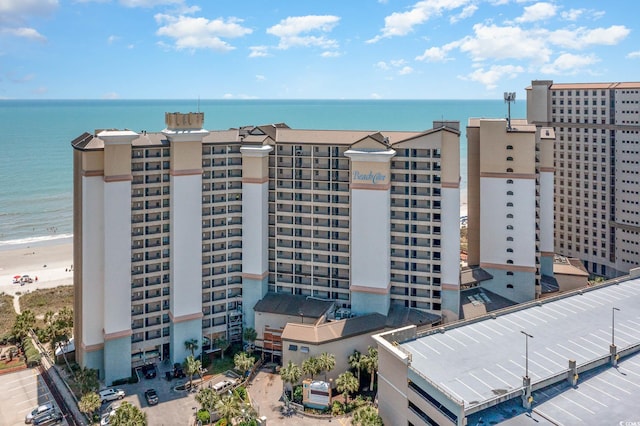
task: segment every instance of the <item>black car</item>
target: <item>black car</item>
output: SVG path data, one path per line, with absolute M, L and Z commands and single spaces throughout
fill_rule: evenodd
M 157 373 L 155 365 L 151 364 L 147 364 L 142 367 L 142 371 L 146 379 L 152 379 L 156 377 Z
M 173 369 L 173 377 L 176 378 L 184 378 L 187 376 L 186 375 L 183 370 L 181 364 L 177 363 L 175 363 Z
M 147 389 L 145 392 L 145 398 L 149 406 L 150 405 L 154 405 L 158 403 L 159 401 L 157 393 L 155 389 Z

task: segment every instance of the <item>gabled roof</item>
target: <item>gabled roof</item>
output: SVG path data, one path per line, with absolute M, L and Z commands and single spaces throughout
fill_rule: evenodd
M 327 301 L 299 295 L 295 295 L 284 293 L 280 293 L 268 292 L 254 307 L 254 311 L 268 313 L 290 316 L 302 316 L 310 318 L 319 318 L 334 306 L 334 301 Z

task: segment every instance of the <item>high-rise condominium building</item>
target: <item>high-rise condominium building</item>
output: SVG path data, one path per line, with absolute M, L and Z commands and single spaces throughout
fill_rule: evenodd
M 106 383 L 131 375 L 131 366 L 161 358 L 181 363 L 188 353 L 185 342 L 194 338 L 204 348 L 217 339 L 241 341 L 242 327 L 254 327 L 254 306 L 270 291 L 333 300 L 356 315 L 374 312 L 386 314 L 392 304 L 419 309 L 445 317 L 458 318 L 459 300 L 459 123 L 436 122 L 433 129 L 421 132 L 389 132 L 294 130 L 282 124 L 213 131 L 205 131 L 203 113 L 167 113 L 165 130 L 156 133 L 110 130 L 86 133 L 74 139 L 74 240 L 76 343 L 79 364 L 99 370 Z
M 557 84 L 552 81 L 534 81 L 527 89 L 527 115 L 530 122 L 555 128 L 557 137 L 554 152 L 555 178 L 554 210 L 555 222 L 555 251 L 563 255 L 581 259 L 590 273 L 611 278 L 626 273 L 640 265 L 640 83 L 595 83 Z
M 551 128 L 532 125 L 525 120 L 485 119 L 470 119 L 467 129 L 468 151 L 468 264 L 480 273 L 472 274 L 482 279 L 464 283 L 466 287 L 478 286 L 513 302 L 520 303 L 532 300 L 540 296 L 544 288 L 557 288 L 553 275 L 553 153 L 554 132 Z

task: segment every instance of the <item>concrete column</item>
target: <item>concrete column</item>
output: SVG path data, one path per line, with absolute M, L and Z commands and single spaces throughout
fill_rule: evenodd
M 242 161 L 242 189 L 243 193 L 242 220 L 243 231 L 242 238 L 242 255 L 243 323 L 245 327 L 255 328 L 255 316 L 253 308 L 257 302 L 263 298 L 268 288 L 268 186 L 269 182 L 268 165 L 268 155 L 274 148 L 267 145 L 247 145 L 241 147 Z
M 170 305 L 169 314 L 171 322 L 170 329 L 170 357 L 172 363 L 181 362 L 191 353 L 185 348 L 185 342 L 192 339 L 197 341 L 201 349 L 202 345 L 202 232 L 201 224 L 202 198 L 202 139 L 210 133 L 203 128 L 204 117 L 203 113 L 166 113 L 165 118 L 167 128 L 162 132 L 171 143 L 170 198 Z
M 611 344 L 610 347 L 610 362 L 613 367 L 617 367 L 619 356 L 617 353 L 617 347 L 615 344 Z
M 524 375 L 523 380 L 523 393 L 522 398 L 523 408 L 530 410 L 533 402 L 531 383 L 531 378 Z
M 103 293 L 104 325 L 104 378 L 106 384 L 110 384 L 115 380 L 130 377 L 131 357 L 131 238 L 131 142 L 139 136 L 131 131 L 104 131 L 96 135 L 104 141 L 104 226 L 104 289 Z
M 576 386 L 578 381 L 577 364 L 576 360 L 569 360 L 569 368 L 568 375 L 567 379 L 571 386 Z
M 381 145 L 379 150 L 360 150 L 353 148 L 345 152 L 345 156 L 349 157 L 351 161 L 351 267 L 351 309 L 355 314 L 378 313 L 387 315 L 390 304 L 390 160 L 397 153 L 391 149 L 383 149 Z

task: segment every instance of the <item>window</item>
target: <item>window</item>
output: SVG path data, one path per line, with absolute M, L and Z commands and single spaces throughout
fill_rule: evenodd
M 507 145 L 506 148 L 508 150 L 513 150 L 513 146 L 511 145 Z
M 512 219 L 514 217 L 513 214 L 510 213 L 505 216 L 509 219 Z
M 512 248 L 507 248 L 506 251 L 508 253 L 512 253 L 514 252 Z
M 507 237 L 506 241 L 511 242 L 515 241 L 514 240 L 513 237 L 509 236 L 510 237 Z
M 297 351 L 298 347 L 297 345 L 290 344 L 289 346 L 289 350 L 292 351 Z
M 513 191 L 507 191 L 506 195 L 508 196 L 512 196 L 514 195 Z
M 514 288 L 513 284 L 507 284 L 506 287 L 508 289 L 512 289 Z
M 512 207 L 514 206 L 512 202 L 509 202 L 505 205 L 508 207 Z
M 512 184 L 515 182 L 511 179 L 507 179 L 506 183 L 508 184 Z
M 507 225 L 506 229 L 508 230 L 512 230 L 514 229 L 513 225 Z
M 506 158 L 506 161 L 513 161 L 513 157 L 509 156 Z
M 511 271 L 507 271 L 506 274 L 508 276 L 512 276 L 515 274 Z
M 506 171 L 508 173 L 512 173 L 513 171 L 513 169 L 511 168 L 507 168 Z
M 508 259 L 506 262 L 506 263 L 511 265 L 515 263 L 514 262 L 512 259 Z
M 300 352 L 303 353 L 308 353 L 309 351 L 309 347 L 305 346 L 301 346 L 300 348 Z

